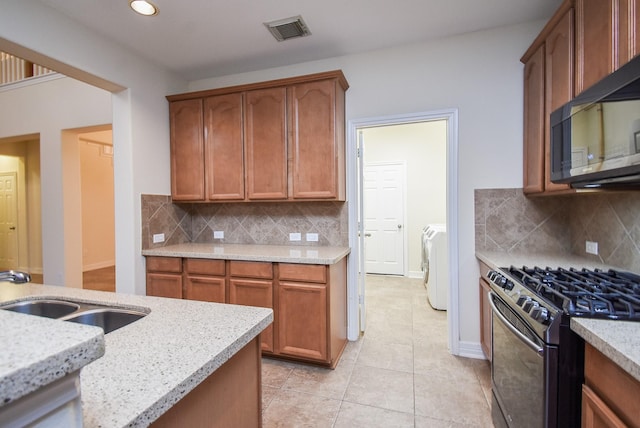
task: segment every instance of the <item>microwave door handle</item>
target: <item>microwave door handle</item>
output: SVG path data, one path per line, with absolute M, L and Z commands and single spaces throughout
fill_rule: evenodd
M 488 292 L 489 302 L 491 306 L 492 310 L 504 325 L 524 343 L 530 348 L 535 351 L 538 355 L 542 356 L 544 353 L 544 349 L 536 343 L 534 342 L 513 326 L 504 316 L 495 305 L 493 299 L 498 298 L 496 294 L 492 292 Z

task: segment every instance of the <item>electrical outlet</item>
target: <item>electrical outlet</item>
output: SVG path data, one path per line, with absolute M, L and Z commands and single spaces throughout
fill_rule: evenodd
M 306 233 L 306 241 L 311 242 L 318 242 L 318 233 Z
M 290 241 L 301 241 L 301 233 L 290 233 L 289 236 Z
M 214 239 L 224 239 L 224 231 L 214 231 L 213 234 Z
M 596 242 L 590 241 L 586 241 L 586 253 L 596 255 L 598 255 L 598 243 Z
M 153 243 L 160 243 L 165 241 L 165 237 L 164 233 L 159 233 L 161 234 L 154 234 L 153 237 Z

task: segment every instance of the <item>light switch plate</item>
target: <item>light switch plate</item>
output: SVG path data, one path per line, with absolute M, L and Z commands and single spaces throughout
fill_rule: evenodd
M 160 243 L 165 241 L 165 237 L 164 233 L 159 233 L 161 234 L 154 234 L 153 237 L 153 243 Z
M 318 233 L 306 233 L 306 241 L 311 242 L 318 242 L 319 236 L 318 238 Z
M 290 233 L 289 236 L 290 241 L 301 241 L 301 233 Z
M 214 239 L 224 239 L 224 231 L 214 231 Z

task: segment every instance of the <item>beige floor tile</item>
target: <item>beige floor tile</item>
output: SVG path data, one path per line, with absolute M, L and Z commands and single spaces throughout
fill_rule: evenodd
M 262 358 L 262 384 L 268 386 L 276 388 L 281 388 L 293 370 L 295 364 L 291 363 L 267 358 Z
M 342 400 L 348 385 L 354 366 L 353 362 L 342 361 L 334 370 L 320 367 L 306 366 L 301 366 L 294 368 L 282 387 L 284 389 L 308 393 L 324 397 Z
M 396 428 L 414 428 L 414 415 L 411 413 L 404 413 L 368 406 L 347 402 L 343 402 L 338 415 L 334 428 L 387 428 L 391 427 Z
M 263 385 L 262 388 L 262 409 L 263 413 L 268 407 L 272 400 L 280 389 Z
M 414 409 L 413 382 L 413 374 L 379 368 L 363 366 L 356 364 L 348 387 L 345 396 L 344 400 L 349 402 L 361 404 L 408 413 L 413 413 Z
M 413 344 L 394 343 L 392 338 L 387 337 L 388 341 L 364 337 L 363 344 L 357 360 L 357 364 L 371 367 L 375 367 L 413 373 Z
M 485 398 L 484 392 L 477 381 L 472 380 L 464 382 L 460 381 L 445 382 L 440 378 L 430 375 L 414 375 L 415 386 L 415 415 L 425 416 L 437 419 L 456 422 L 463 424 L 479 424 L 483 426 L 491 426 L 490 410 Z
M 347 344 L 339 361 L 338 366 L 346 362 L 355 362 L 357 359 L 360 351 L 363 344 L 363 337 L 361 337 L 356 341 L 349 341 Z
M 464 424 L 451 421 L 442 420 L 416 415 L 415 418 L 415 428 L 489 428 L 493 427 L 492 423 L 490 426 L 478 424 Z
M 270 428 L 276 427 L 283 428 L 288 427 L 295 428 L 328 428 L 332 427 L 340 408 L 341 401 L 309 394 L 300 393 L 295 391 L 285 390 L 280 390 L 272 400 L 269 406 L 263 413 L 263 428 Z

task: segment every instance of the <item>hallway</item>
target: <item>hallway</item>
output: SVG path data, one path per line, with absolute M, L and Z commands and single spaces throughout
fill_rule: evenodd
M 490 412 L 490 367 L 488 361 L 454 357 L 447 351 L 447 327 L 446 312 L 433 310 L 427 303 L 426 291 L 421 280 L 390 276 L 368 275 L 366 295 L 367 309 L 367 332 L 356 342 L 349 343 L 335 371 L 263 358 L 263 421 L 265 427 L 445 427 L 492 427 Z

